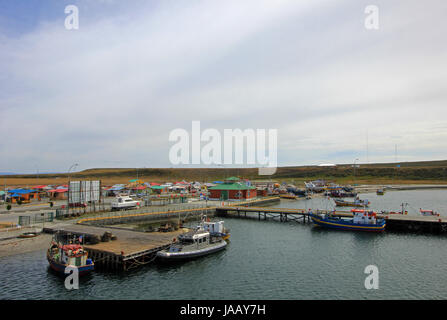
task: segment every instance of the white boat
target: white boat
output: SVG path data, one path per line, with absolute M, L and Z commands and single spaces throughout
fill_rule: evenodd
M 118 196 L 115 200 L 115 201 L 111 203 L 111 209 L 112 211 L 116 210 L 129 209 L 137 208 L 140 206 L 140 202 L 132 199 L 131 197 L 127 196 Z
M 422 216 L 440 216 L 440 214 L 436 212 L 435 212 L 432 210 L 426 210 L 420 209 L 420 212 Z
M 178 241 L 172 244 L 168 249 L 162 250 L 157 252 L 157 258 L 164 261 L 176 261 L 192 259 L 203 256 L 225 249 L 227 245 L 227 241 L 224 239 L 229 237 L 229 233 L 225 233 L 226 230 L 223 227 L 223 221 L 215 223 L 201 221 L 203 222 L 197 228 L 193 230 L 178 236 Z

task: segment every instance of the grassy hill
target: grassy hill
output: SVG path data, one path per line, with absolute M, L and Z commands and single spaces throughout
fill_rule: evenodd
M 332 180 L 342 183 L 370 183 L 374 184 L 391 183 L 447 183 L 447 160 L 437 161 L 362 164 L 354 171 L 352 164 L 341 164 L 334 167 L 304 166 L 279 167 L 273 176 L 259 176 L 257 168 L 148 168 L 140 169 L 130 168 L 97 168 L 69 174 L 71 179 L 100 179 L 105 184 L 124 183 L 137 177 L 144 181 L 159 182 L 185 180 L 208 181 L 220 180 L 232 176 L 239 176 L 255 180 L 274 180 L 299 182 L 307 180 L 320 178 Z M 0 179 L 6 179 L 7 185 L 59 184 L 66 183 L 68 174 L 40 174 L 37 180 L 36 174 L 28 175 L 10 175 L 0 176 Z

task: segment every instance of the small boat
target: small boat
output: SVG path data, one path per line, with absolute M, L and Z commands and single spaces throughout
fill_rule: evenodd
M 24 233 L 18 236 L 18 238 L 30 238 L 37 237 L 38 235 L 38 233 L 34 232 L 27 232 L 25 233 Z
M 88 258 L 88 252 L 79 244 L 62 244 L 53 240 L 51 243 L 50 247 L 47 251 L 47 259 L 52 269 L 62 275 L 65 275 L 65 268 L 70 267 L 77 268 L 80 276 L 89 273 L 94 270 L 94 264 L 92 260 Z
M 206 222 L 202 219 L 202 223 L 195 229 L 178 236 L 178 241 L 173 243 L 168 249 L 158 251 L 156 255 L 159 260 L 166 261 L 178 261 L 187 260 L 203 256 L 220 251 L 226 248 L 227 244 L 227 240 L 230 236 L 229 232 L 223 228 L 223 221 L 215 222 Z
M 343 199 L 339 200 L 335 199 L 334 200 L 337 206 L 341 206 L 356 207 L 367 207 L 370 203 L 367 199 L 363 200 L 357 199 L 356 198 L 353 202 L 344 200 Z
M 385 192 L 383 188 L 381 189 L 377 189 L 376 193 L 378 194 L 376 195 L 384 195 Z
M 420 209 L 420 212 L 422 216 L 440 216 L 440 214 L 436 212 L 435 212 L 432 210 L 426 210 Z
M 330 214 L 313 214 L 310 210 L 309 215 L 314 223 L 319 226 L 326 228 L 343 230 L 364 231 L 377 232 L 381 232 L 385 230 L 386 223 L 385 219 L 378 219 L 376 213 L 372 211 L 354 212 L 353 218 L 343 218 L 334 216 Z
M 304 183 L 307 191 L 309 191 L 317 193 L 324 192 L 325 188 L 325 182 L 321 180 L 315 180 L 317 181 L 305 182 Z
M 296 196 L 300 197 L 304 197 L 306 195 L 306 191 L 305 190 L 301 190 L 294 186 L 290 186 L 286 188 L 288 193 L 293 194 Z
M 280 198 L 286 199 L 290 199 L 295 200 L 298 198 L 296 195 L 288 194 L 280 194 Z
M 383 210 L 382 209 L 381 214 L 385 215 L 392 214 L 396 214 L 407 215 L 408 213 L 408 211 L 406 209 L 406 205 L 408 205 L 408 203 L 402 203 L 400 211 L 387 211 Z
M 343 191 L 337 190 L 333 191 L 328 192 L 328 196 L 336 198 L 352 197 L 356 197 L 357 195 L 357 193 Z
M 404 215 L 408 214 L 408 211 L 403 211 L 405 212 L 399 211 L 387 211 L 383 210 L 382 212 L 381 210 L 381 214 L 385 215 L 392 214 L 402 214 L 400 215 L 406 214 Z

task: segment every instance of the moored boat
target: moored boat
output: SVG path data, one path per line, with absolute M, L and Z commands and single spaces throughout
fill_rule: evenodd
M 335 202 L 337 206 L 357 207 L 367 207 L 370 203 L 367 199 L 363 200 L 357 198 L 353 201 L 348 201 L 341 199 L 334 199 Z
M 25 232 L 27 233 L 22 233 L 22 234 L 17 237 L 19 238 L 30 238 L 37 237 L 39 234 L 36 232 Z
M 357 193 L 352 192 L 348 192 L 340 190 L 334 190 L 329 192 L 328 191 L 328 196 L 335 198 L 353 197 L 356 197 L 357 195 Z
M 333 229 L 346 230 L 360 231 L 381 232 L 385 230 L 386 222 L 384 219 L 378 219 L 376 213 L 371 211 L 366 211 L 362 212 L 353 212 L 353 218 L 347 218 L 337 217 L 330 214 L 314 214 L 309 211 L 309 215 L 315 224 L 321 227 Z
M 384 195 L 385 191 L 382 187 L 381 189 L 377 189 L 376 193 L 378 194 L 376 195 Z
M 287 199 L 296 200 L 298 197 L 296 195 L 290 194 L 280 194 L 280 198 Z
M 62 275 L 64 275 L 67 267 L 76 268 L 78 269 L 78 274 L 83 275 L 89 273 L 94 270 L 94 264 L 92 260 L 88 258 L 88 252 L 84 249 L 82 245 L 78 244 L 62 244 L 53 240 L 51 243 L 50 247 L 47 251 L 47 259 L 51 268 L 55 271 Z
M 195 229 L 178 236 L 178 241 L 174 242 L 170 247 L 164 250 L 158 251 L 156 255 L 159 260 L 166 261 L 179 261 L 192 259 L 220 251 L 226 248 L 227 244 L 228 244 L 226 240 L 230 237 L 229 231 L 223 228 L 223 221 L 215 222 L 211 222 L 202 220 L 202 223 Z
M 422 216 L 440 216 L 440 214 L 436 212 L 435 212 L 432 210 L 426 210 L 420 209 L 420 212 Z

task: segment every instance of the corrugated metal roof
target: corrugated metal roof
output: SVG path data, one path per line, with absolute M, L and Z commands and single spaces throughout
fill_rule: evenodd
M 237 182 L 238 183 L 226 183 L 211 187 L 208 188 L 208 190 L 249 190 L 256 189 L 256 188 L 252 186 L 248 186 L 245 184 Z
M 164 189 L 168 187 L 166 186 L 164 186 L 154 185 L 150 187 L 153 189 Z
M 9 192 L 7 193 L 22 194 L 26 194 L 34 192 L 38 192 L 37 191 L 30 189 L 12 189 L 7 191 Z

